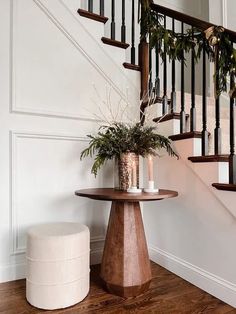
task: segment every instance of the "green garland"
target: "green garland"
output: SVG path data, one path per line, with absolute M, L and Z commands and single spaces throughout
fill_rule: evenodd
M 185 61 L 184 53 L 188 53 L 193 50 L 195 61 L 198 62 L 201 56 L 202 51 L 204 47 L 210 61 L 215 63 L 216 58 L 218 58 L 218 71 L 215 71 L 214 77 L 215 83 L 215 96 L 219 97 L 221 93 L 227 91 L 227 77 L 232 74 L 234 79 L 234 84 L 229 93 L 230 97 L 236 98 L 236 87 L 235 83 L 236 69 L 236 50 L 233 46 L 231 41 L 229 35 L 224 32 L 224 28 L 220 26 L 213 26 L 204 31 L 202 31 L 196 28 L 187 29 L 185 34 L 175 32 L 164 28 L 162 24 L 163 16 L 150 9 L 149 0 L 144 1 L 141 1 L 142 19 L 140 19 L 141 27 L 141 41 L 146 39 L 149 34 L 149 39 L 150 47 L 157 49 L 158 52 L 163 60 L 168 56 L 170 60 Z

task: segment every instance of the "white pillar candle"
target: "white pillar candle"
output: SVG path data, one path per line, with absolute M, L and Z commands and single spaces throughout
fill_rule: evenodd
M 153 158 L 150 154 L 148 157 L 148 181 L 154 181 L 153 165 Z

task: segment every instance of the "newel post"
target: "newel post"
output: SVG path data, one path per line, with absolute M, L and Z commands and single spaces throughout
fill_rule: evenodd
M 140 41 L 139 48 L 139 64 L 141 71 L 141 84 L 140 89 L 141 87 L 140 95 L 140 99 L 143 99 L 143 103 L 148 98 L 148 94 L 149 70 L 149 43 L 147 43 L 146 39 L 144 39 Z
M 142 101 L 140 109 L 140 117 L 141 123 L 143 123 L 145 118 L 144 114 L 145 108 L 145 102 L 146 104 L 148 98 L 149 84 L 149 44 L 147 41 L 148 31 L 148 27 L 146 17 L 146 13 L 149 8 L 149 5 L 151 1 L 147 0 L 140 0 L 141 13 L 140 24 L 140 33 L 139 54 L 139 64 L 141 72 L 140 98 Z

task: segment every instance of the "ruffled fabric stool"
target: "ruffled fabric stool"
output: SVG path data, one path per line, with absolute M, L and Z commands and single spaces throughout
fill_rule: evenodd
M 52 223 L 35 226 L 28 230 L 27 237 L 27 251 L 26 255 L 27 265 L 26 292 L 27 301 L 32 305 L 38 308 L 50 310 L 63 308 L 71 306 L 83 300 L 87 295 L 89 291 L 89 276 L 90 270 L 89 266 L 90 238 L 89 230 L 87 226 L 77 223 Z

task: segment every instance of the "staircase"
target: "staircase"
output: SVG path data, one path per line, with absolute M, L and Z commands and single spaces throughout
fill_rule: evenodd
M 103 44 L 127 50 L 126 59 L 123 63 L 124 68 L 141 72 L 141 97 L 149 89 L 149 95 L 154 92 L 156 96 L 155 106 L 159 116 L 153 121 L 163 123 L 167 121 L 175 120 L 175 124 L 179 122 L 179 128 L 172 134 L 170 134 L 170 139 L 175 142 L 187 139 L 199 139 L 201 148 L 198 152 L 197 156 L 188 155 L 188 160 L 194 163 L 228 163 L 229 172 L 228 170 L 229 178 L 223 182 L 212 182 L 212 186 L 218 189 L 232 191 L 236 191 L 236 167 L 234 126 L 235 114 L 235 99 L 229 97 L 225 94 L 218 99 L 211 97 L 207 97 L 207 83 L 208 77 L 206 71 L 207 60 L 205 51 L 202 52 L 203 56 L 200 62 L 202 83 L 200 83 L 202 95 L 196 95 L 195 91 L 196 87 L 196 65 L 190 51 L 189 56 L 186 56 L 189 60 L 187 69 L 191 76 L 191 88 L 190 92 L 186 92 L 186 69 L 183 62 L 181 61 L 179 74 L 177 73 L 175 61 L 168 62 L 166 57 L 162 63 L 156 49 L 150 50 L 148 43 L 144 40 L 138 45 L 139 32 L 136 12 L 138 11 L 137 4 L 134 0 L 130 2 L 130 7 L 123 0 L 119 8 L 121 24 L 120 38 L 118 40 L 116 34 L 117 24 L 117 7 L 115 1 L 111 1 L 110 7 L 106 8 L 104 1 L 100 1 L 98 7 L 94 9 L 94 2 L 90 0 L 87 3 L 87 7 L 78 9 L 78 14 L 82 17 L 96 21 L 108 25 L 105 29 L 108 35 L 101 38 Z M 162 15 L 164 20 L 163 25 L 172 24 L 172 31 L 179 27 L 184 32 L 185 26 L 192 27 L 196 27 L 201 30 L 209 28 L 212 24 L 172 10 L 158 5 L 151 2 L 151 9 L 155 12 Z M 225 29 L 225 33 L 230 35 L 232 40 L 236 40 L 236 33 Z M 176 81 L 180 78 L 180 92 L 176 91 Z M 127 43 L 127 28 L 130 32 L 129 40 L 131 44 Z M 145 114 L 145 101 L 141 106 L 141 111 Z M 136 55 L 139 49 L 139 61 Z M 130 12 L 128 18 L 126 10 Z M 130 25 L 125 25 L 128 21 Z

